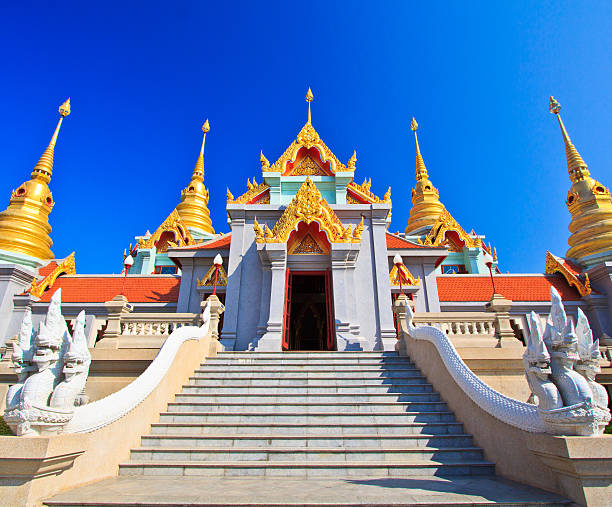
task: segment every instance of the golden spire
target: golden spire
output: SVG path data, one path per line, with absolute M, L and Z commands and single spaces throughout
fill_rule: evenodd
M 561 105 L 555 100 L 553 96 L 550 96 L 549 110 L 553 114 L 555 114 L 559 123 L 564 141 L 569 175 L 572 182 L 575 182 L 582 179 L 590 174 L 587 168 L 587 165 L 582 158 L 573 144 L 566 130 L 560 114 Z
M 314 97 L 310 88 L 309 86 L 306 96 L 306 100 L 308 104 L 308 118 L 307 123 L 311 125 L 311 103 Z
M 415 140 L 416 146 L 416 180 L 420 181 L 428 178 L 427 170 L 423 159 L 421 154 L 417 136 L 418 124 L 413 116 L 411 124 L 411 129 L 414 133 Z
M 445 211 L 443 204 L 439 200 L 439 192 L 433 185 L 429 178 L 427 170 L 420 151 L 417 134 L 418 124 L 413 116 L 410 127 L 414 133 L 416 146 L 416 184 L 412 191 L 412 206 L 407 226 L 405 230 L 406 234 L 411 234 L 432 226 Z
M 176 209 L 180 216 L 182 221 L 192 234 L 198 238 L 202 233 L 215 234 L 210 217 L 210 213 L 208 209 L 209 193 L 204 184 L 204 152 L 206 135 L 210 129 L 208 118 L 202 126 L 203 137 L 200 152 L 193 171 L 191 182 L 181 193 L 181 202 L 177 205 Z
M 59 108 L 60 118 L 50 142 L 48 146 L 43 153 L 31 174 L 31 179 L 38 179 L 48 183 L 50 182 L 53 168 L 54 149 L 58 136 L 60 128 L 64 118 L 70 114 L 70 97 L 65 102 L 61 104 Z
M 604 261 L 612 261 L 612 201 L 610 190 L 591 176 L 586 164 L 574 146 L 566 130 L 559 113 L 561 108 L 560 104 L 551 95 L 549 106 L 550 112 L 556 115 L 564 140 L 568 170 L 572 185 L 568 193 L 566 204 L 572 216 L 569 226 L 570 235 L 568 239 L 569 249 L 565 255 L 587 268 Z
M 59 106 L 60 118 L 49 144 L 43 153 L 31 174 L 31 179 L 23 183 L 12 193 L 8 208 L 0 214 L 0 250 L 28 256 L 43 260 L 52 259 L 53 255 L 51 250 L 52 242 L 50 236 L 51 228 L 48 221 L 48 217 L 54 205 L 52 194 L 48 186 L 52 175 L 54 151 L 60 128 L 64 118 L 70 114 L 70 98 Z M 29 265 L 35 264 L 30 260 Z

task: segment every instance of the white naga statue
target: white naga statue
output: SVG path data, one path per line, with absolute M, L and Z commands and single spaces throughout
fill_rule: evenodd
M 58 289 L 51 298 L 45 321 L 40 323 L 38 334 L 34 338 L 31 311 L 27 309 L 20 329 L 18 343 L 14 345 L 12 359 L 19 381 L 7 392 L 4 420 L 17 435 L 57 434 L 61 429 L 74 415 L 75 405 L 82 403 L 84 398 L 82 394 L 88 374 L 91 359 L 84 333 L 85 314 L 83 310 L 76 319 L 74 335 L 71 336 L 61 312 L 61 289 Z
M 548 433 L 560 435 L 599 435 L 603 432 L 611 417 L 608 406 L 608 396 L 605 388 L 594 381 L 599 368 L 599 340 L 594 340 L 588 321 L 582 310 L 578 309 L 578 318 L 576 327 L 567 316 L 559 293 L 551 286 L 551 311 L 543 332 L 540 317 L 532 311 L 528 320 L 529 332 L 527 348 L 523 357 L 527 380 L 536 399 L 540 416 Z

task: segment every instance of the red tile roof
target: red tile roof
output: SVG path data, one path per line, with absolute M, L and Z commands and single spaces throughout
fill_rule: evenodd
M 386 237 L 387 249 L 418 249 L 429 248 L 410 241 L 387 232 Z
M 38 272 L 38 276 L 42 278 L 44 278 L 50 274 L 58 265 L 58 263 L 56 260 L 52 260 L 47 264 L 39 268 Z
M 188 250 L 194 250 L 217 249 L 229 249 L 231 241 L 231 233 L 229 233 L 224 236 L 218 239 L 214 239 L 208 242 L 195 245 L 196 246 L 186 246 L 181 248 Z
M 576 301 L 581 299 L 575 288 L 568 285 L 564 278 L 559 275 L 536 275 L 510 275 L 494 276 L 496 291 L 512 301 L 541 301 L 546 302 L 550 301 L 550 287 L 553 286 L 557 289 L 564 300 Z M 487 276 L 476 276 L 450 275 L 437 277 L 439 301 L 489 301 L 492 295 L 491 279 Z
M 111 277 L 105 276 L 65 276 L 57 279 L 52 288 L 44 293 L 40 300 L 44 302 L 49 301 L 52 295 L 58 288 L 62 289 L 62 302 L 89 303 L 105 302 L 110 300 L 121 292 L 124 276 Z M 173 276 L 128 276 L 125 281 L 125 287 L 124 294 L 130 302 L 174 302 L 178 301 L 180 278 Z

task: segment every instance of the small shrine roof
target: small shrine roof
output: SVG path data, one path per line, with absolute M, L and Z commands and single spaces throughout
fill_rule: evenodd
M 388 232 L 386 234 L 386 239 L 387 249 L 428 249 L 432 248 L 431 246 L 427 247 L 400 237 Z
M 67 303 L 99 303 L 108 301 L 120 293 L 123 285 L 124 279 L 123 275 L 101 276 L 84 276 L 80 275 L 72 276 L 68 275 L 57 279 L 52 288 L 41 295 L 40 301 L 48 302 L 53 294 L 58 288 L 62 288 L 62 302 Z M 173 275 L 156 275 L 132 276 L 128 275 L 125 281 L 124 294 L 129 302 L 177 302 L 181 277 Z
M 550 286 L 555 287 L 560 294 L 563 300 L 578 301 L 582 298 L 579 293 L 574 287 L 570 287 L 564 278 L 559 275 L 534 274 L 536 275 L 495 275 L 495 282 L 496 292 L 513 301 L 533 301 L 550 302 Z M 492 294 L 491 278 L 487 275 L 438 275 L 437 280 L 439 301 L 490 301 Z

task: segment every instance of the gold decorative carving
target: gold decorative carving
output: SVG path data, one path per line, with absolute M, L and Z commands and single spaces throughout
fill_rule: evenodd
M 168 231 L 173 232 L 176 241 L 172 242 L 172 246 L 184 246 L 193 244 L 196 242 L 185 225 L 176 209 L 175 209 L 164 221 L 157 229 L 154 234 L 147 238 L 143 238 L 139 239 L 138 244 L 140 248 L 153 248 L 163 233 Z
M 247 184 L 248 190 L 243 194 L 237 198 L 232 202 L 237 203 L 246 203 L 252 200 L 270 188 L 270 186 L 264 183 L 258 184 L 254 181 L 252 184 L 248 179 Z
M 483 241 L 478 237 L 473 237 L 466 233 L 465 231 L 451 215 L 446 209 L 433 225 L 429 233 L 423 242 L 424 246 L 439 246 L 445 244 L 447 240 L 446 235 L 447 232 L 455 232 L 464 243 L 466 247 L 481 247 Z
M 304 238 L 295 249 L 290 253 L 295 254 L 323 254 L 324 252 L 318 244 L 310 234 L 307 234 Z
M 229 188 L 227 188 L 226 195 L 227 203 L 230 203 L 234 201 L 234 197 L 232 193 L 230 192 Z
M 414 277 L 407 268 L 404 264 L 400 264 L 399 269 L 397 265 L 393 265 L 389 275 L 390 279 L 390 284 L 393 286 L 400 286 L 400 270 L 402 276 L 401 285 L 411 286 L 415 286 L 420 285 L 420 277 L 416 279 Z
M 264 155 L 262 149 L 260 152 L 260 160 L 262 172 L 265 171 L 266 171 L 270 168 L 270 164 L 268 160 Z
M 314 221 L 318 223 L 322 231 L 326 233 L 328 240 L 333 243 L 348 242 L 357 243 L 361 241 L 361 230 L 355 236 L 350 225 L 345 228 L 335 213 L 329 206 L 311 179 L 308 176 L 271 231 L 265 224 L 263 230 L 255 220 L 254 227 L 257 243 L 267 242 L 286 243 L 292 231 L 296 229 L 300 222 L 310 223 Z
M 201 279 L 196 278 L 198 287 L 214 287 L 215 269 L 214 263 Z M 217 280 L 217 286 L 227 286 L 227 273 L 222 265 L 219 268 Z
M 587 272 L 585 276 L 584 282 L 564 265 L 563 259 L 561 259 L 547 251 L 546 258 L 546 264 L 545 273 L 548 274 L 560 273 L 566 280 L 570 286 L 574 286 L 577 289 L 581 296 L 585 296 L 591 294 L 592 290 Z
M 349 183 L 348 188 L 360 198 L 369 203 L 379 203 L 383 202 L 391 204 L 391 198 L 390 187 L 382 200 L 371 191 L 371 178 L 369 180 L 365 178 L 363 183 L 359 185 L 354 182 Z M 350 196 L 347 196 L 347 202 L 351 204 L 363 204 L 359 200 L 355 199 Z
M 290 176 L 301 175 L 305 175 L 309 176 L 318 175 L 326 176 L 327 174 L 310 156 L 306 156 L 300 163 L 296 168 L 294 168 L 290 174 Z
M 356 163 L 357 159 L 356 154 L 356 150 L 354 150 L 354 152 L 347 164 L 347 169 L 348 169 L 354 172 L 356 169 Z
M 58 277 L 63 274 L 76 274 L 75 263 L 75 252 L 73 252 L 56 266 L 57 267 L 41 281 L 33 280 L 30 290 L 30 295 L 40 298 L 45 291 L 49 288 L 52 287 Z

